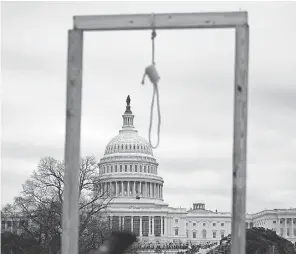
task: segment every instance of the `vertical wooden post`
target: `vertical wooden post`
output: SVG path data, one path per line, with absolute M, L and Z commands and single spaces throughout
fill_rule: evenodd
M 83 48 L 83 34 L 82 30 L 69 30 L 68 35 L 68 61 L 67 80 L 66 125 L 65 156 L 64 191 L 62 227 L 62 254 L 78 254 L 78 243 L 79 221 L 79 184 L 78 186 L 80 167 L 80 139 L 81 117 L 82 84 L 82 62 L 83 58 L 82 54 Z
M 248 71 L 249 39 L 249 29 L 248 25 L 236 26 L 235 39 L 236 43 L 235 50 L 235 82 L 234 89 L 235 87 L 234 96 L 234 132 L 233 155 L 233 185 L 232 208 L 232 228 L 231 233 L 232 237 L 231 254 L 245 254 L 246 232 L 245 222 L 246 204 L 246 178 L 247 132 L 247 116 L 248 84 Z

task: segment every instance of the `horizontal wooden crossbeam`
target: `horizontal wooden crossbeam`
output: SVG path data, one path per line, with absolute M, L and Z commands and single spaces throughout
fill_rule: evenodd
M 103 15 L 81 16 L 74 16 L 74 29 L 78 29 L 92 31 L 99 30 L 103 31 L 114 30 L 145 30 L 150 29 L 153 27 L 157 29 L 186 29 L 209 28 L 233 28 L 242 25 L 246 25 L 248 21 L 248 16 L 247 12 L 210 12 L 206 13 L 174 13 L 152 14 L 137 14 L 115 15 Z

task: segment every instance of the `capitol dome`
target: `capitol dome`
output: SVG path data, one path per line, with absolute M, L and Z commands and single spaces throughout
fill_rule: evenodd
M 100 159 L 99 166 L 99 171 L 101 182 L 100 190 L 102 195 L 109 195 L 120 200 L 124 199 L 135 200 L 145 199 L 163 201 L 163 181 L 162 177 L 158 176 L 158 164 L 153 155 L 152 147 L 146 139 L 138 135 L 138 132 L 133 125 L 134 116 L 131 110 L 130 102 L 130 98 L 128 95 L 126 102 L 127 103 L 125 112 L 122 116 L 123 120 L 123 124 L 119 134 L 111 139 L 107 145 L 105 151 L 103 158 Z
M 143 138 L 138 135 L 137 131 L 135 131 L 131 132 L 126 130 L 124 131 L 120 131 L 119 135 L 118 135 L 111 139 L 111 140 L 106 147 L 104 155 L 108 155 L 118 153 L 140 153 L 153 156 L 153 152 L 149 143 L 146 139 Z

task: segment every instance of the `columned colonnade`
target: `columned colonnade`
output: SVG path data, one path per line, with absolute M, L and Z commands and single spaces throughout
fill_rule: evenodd
M 267 227 L 273 230 L 279 235 L 285 238 L 296 238 L 296 218 L 280 217 L 281 218 L 272 219 L 272 224 L 271 226 L 263 225 L 259 223 L 259 225 L 252 222 L 248 223 L 246 223 L 246 228 L 250 228 L 259 226 L 266 227 Z
M 107 181 L 103 183 L 100 183 L 98 187 L 99 191 L 99 194 L 103 196 L 134 196 L 141 195 L 141 197 L 145 197 L 163 199 L 163 185 L 159 183 L 155 182 L 147 181 Z
M 276 230 L 277 234 L 283 237 L 288 238 L 292 238 L 296 237 L 296 219 L 294 218 L 278 218 L 276 221 Z
M 165 228 L 167 223 L 167 218 L 164 216 L 116 216 L 112 215 L 114 216 L 108 216 L 109 222 L 110 227 L 114 230 L 123 230 L 133 232 L 136 236 L 145 237 L 159 237 L 163 236 L 167 233 Z

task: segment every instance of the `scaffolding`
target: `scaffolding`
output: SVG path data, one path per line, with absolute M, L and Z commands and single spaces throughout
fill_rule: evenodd
M 62 226 L 62 254 L 78 254 L 79 210 L 79 191 L 80 151 L 81 119 L 83 43 L 83 33 L 90 31 L 150 30 L 154 29 L 158 30 L 199 29 L 222 28 L 235 28 L 235 66 L 234 89 L 234 122 L 233 145 L 232 196 L 232 237 L 231 254 L 245 254 L 245 245 L 246 239 L 245 224 L 246 202 L 246 168 L 247 146 L 247 118 L 248 84 L 249 38 L 248 12 L 213 12 L 211 13 L 175 13 L 153 14 L 111 15 L 74 16 L 74 28 L 68 31 L 68 51 L 67 84 L 66 121 L 65 154 L 64 196 Z

